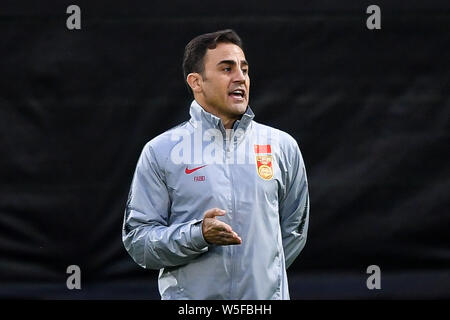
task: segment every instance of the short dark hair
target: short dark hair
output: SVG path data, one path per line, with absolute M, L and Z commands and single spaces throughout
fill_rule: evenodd
M 231 43 L 237 45 L 243 50 L 243 45 L 242 41 L 235 31 L 231 29 L 227 29 L 209 33 L 203 34 L 196 37 L 187 44 L 185 48 L 182 65 L 184 78 L 189 90 L 192 93 L 191 89 L 187 83 L 186 79 L 188 74 L 194 72 L 202 74 L 204 70 L 204 56 L 206 55 L 207 49 L 215 49 L 218 43 Z

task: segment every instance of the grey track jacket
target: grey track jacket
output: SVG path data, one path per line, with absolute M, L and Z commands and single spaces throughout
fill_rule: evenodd
M 307 179 L 304 162 L 296 141 L 287 133 L 258 123 L 253 120 L 254 115 L 249 106 L 241 119 L 235 122 L 233 129 L 225 130 L 220 119 L 204 110 L 197 102 L 193 100 L 190 111 L 190 120 L 156 137 L 146 144 L 137 163 L 126 207 L 122 235 L 125 248 L 137 264 L 147 269 L 160 269 L 158 285 L 162 299 L 289 299 L 289 294 L 286 270 L 300 253 L 306 242 L 309 218 L 309 199 Z M 205 211 L 215 207 L 225 210 L 227 215 L 216 218 L 226 223 L 242 238 L 242 244 L 225 246 L 208 244 L 202 236 L 201 222 Z

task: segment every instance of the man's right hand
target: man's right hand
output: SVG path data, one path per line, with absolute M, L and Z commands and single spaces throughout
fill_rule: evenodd
M 216 220 L 216 216 L 225 216 L 225 211 L 217 208 L 213 208 L 206 211 L 203 218 L 202 227 L 203 236 L 206 241 L 211 244 L 222 245 L 236 245 L 242 243 L 242 239 L 232 229 L 229 225 L 217 219 Z

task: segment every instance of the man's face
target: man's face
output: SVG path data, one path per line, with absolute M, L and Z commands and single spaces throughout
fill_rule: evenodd
M 234 44 L 228 43 L 219 43 L 215 49 L 208 49 L 204 59 L 204 70 L 201 85 L 202 89 L 200 103 L 204 103 L 206 108 L 220 117 L 228 119 L 238 119 L 245 112 L 248 105 L 249 95 L 250 79 L 248 73 L 248 65 L 244 53 L 240 47 Z

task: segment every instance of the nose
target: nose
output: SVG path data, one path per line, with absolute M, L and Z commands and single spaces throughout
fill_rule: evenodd
M 234 82 L 237 82 L 244 83 L 246 78 L 245 77 L 245 76 L 243 72 L 240 68 L 235 68 L 238 70 L 235 73 L 234 78 Z

